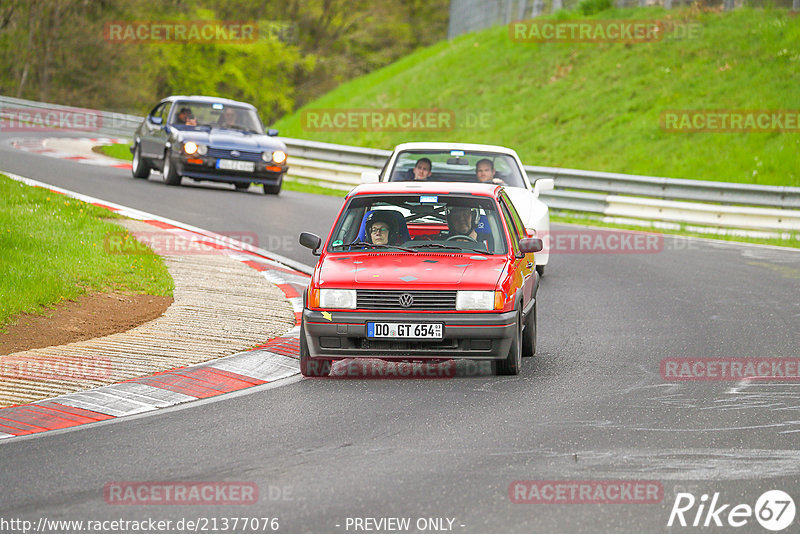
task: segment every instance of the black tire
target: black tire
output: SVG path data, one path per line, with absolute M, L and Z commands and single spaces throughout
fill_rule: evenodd
M 179 186 L 181 183 L 181 176 L 177 172 L 177 170 L 172 162 L 171 153 L 167 151 L 164 158 L 163 174 L 164 180 L 167 185 L 174 186 Z
M 301 324 L 299 350 L 300 370 L 302 375 L 306 377 L 325 377 L 329 376 L 332 365 L 332 360 L 310 359 L 303 322 Z
M 234 185 L 236 189 L 237 190 L 241 191 L 245 191 L 249 188 L 250 184 L 248 183 L 235 182 Z
M 507 358 L 503 360 L 496 360 L 495 375 L 519 375 L 522 363 L 522 347 L 520 321 L 520 315 L 518 311 L 516 319 L 516 328 L 515 335 L 512 341 Z
M 543 276 L 545 269 L 545 265 L 536 265 L 536 271 L 538 272 L 539 276 Z
M 139 143 L 134 148 L 132 164 L 132 175 L 134 178 L 145 179 L 149 177 L 151 170 L 149 163 L 141 158 L 141 148 Z
M 535 355 L 536 349 L 537 321 L 536 302 L 534 302 L 533 308 L 526 319 L 525 326 L 522 335 L 522 357 L 530 357 Z
M 282 176 L 280 180 L 276 185 L 271 185 L 263 184 L 264 195 L 277 195 L 280 193 L 282 185 Z

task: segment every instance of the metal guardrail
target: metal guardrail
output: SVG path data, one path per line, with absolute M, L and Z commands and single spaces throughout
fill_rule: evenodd
M 556 189 L 542 194 L 541 199 L 553 209 L 653 221 L 665 221 L 717 227 L 777 231 L 800 230 L 800 188 L 666 178 L 537 166 L 525 166 L 529 179 L 554 178 Z M 290 177 L 318 182 L 334 188 L 348 189 L 360 183 L 361 171 L 381 169 L 392 151 L 288 138 L 282 138 L 290 153 Z M 58 111 L 93 114 L 98 116 L 95 134 L 130 138 L 143 119 L 137 116 L 42 103 L 0 96 L 0 119 L 4 117 L 4 110 Z

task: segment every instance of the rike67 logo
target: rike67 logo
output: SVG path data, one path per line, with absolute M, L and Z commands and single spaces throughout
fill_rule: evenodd
M 704 494 L 698 499 L 691 493 L 677 493 L 667 524 L 668 528 L 674 526 L 708 527 L 713 526 L 742 527 L 751 522 L 753 518 L 765 529 L 775 532 L 784 530 L 793 524 L 796 511 L 795 504 L 791 496 L 780 490 L 771 490 L 765 492 L 757 499 L 754 508 L 747 504 L 734 505 L 721 502 L 719 492 L 715 492 L 709 503 L 709 494 Z

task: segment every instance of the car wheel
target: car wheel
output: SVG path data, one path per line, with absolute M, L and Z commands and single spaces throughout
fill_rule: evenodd
M 534 302 L 533 308 L 526 319 L 525 326 L 522 336 L 522 357 L 529 357 L 534 355 L 536 351 L 537 319 L 536 302 Z
M 310 359 L 305 333 L 304 324 L 301 322 L 299 350 L 300 370 L 302 375 L 306 377 L 327 377 L 330 373 L 332 365 L 332 360 Z
M 236 189 L 241 191 L 249 189 L 250 184 L 249 183 L 245 183 L 235 182 L 234 185 Z
M 166 184 L 172 186 L 179 186 L 181 183 L 181 176 L 177 174 L 177 170 L 173 164 L 170 152 L 166 151 L 164 159 L 163 173 L 164 179 Z
M 538 272 L 539 276 L 543 276 L 545 269 L 545 265 L 536 265 L 536 271 Z
M 145 179 L 149 177 L 151 169 L 148 163 L 142 159 L 140 144 L 137 144 L 133 152 L 132 169 L 132 174 L 134 178 L 138 178 Z
M 280 193 L 282 185 L 282 178 L 278 183 L 274 185 L 269 185 L 265 184 L 263 185 L 264 195 L 277 195 Z
M 522 361 L 522 348 L 520 322 L 520 314 L 517 313 L 515 334 L 511 344 L 507 358 L 503 360 L 496 361 L 495 371 L 497 375 L 518 375 L 521 369 Z

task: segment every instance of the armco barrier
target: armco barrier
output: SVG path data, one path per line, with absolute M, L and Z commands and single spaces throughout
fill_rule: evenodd
M 542 194 L 541 199 L 553 209 L 640 220 L 692 224 L 720 228 L 731 228 L 780 232 L 800 230 L 800 187 L 781 187 L 644 176 L 537 166 L 525 166 L 529 179 L 554 178 L 556 189 Z M 288 148 L 290 157 L 289 177 L 317 182 L 332 188 L 347 189 L 359 183 L 362 171 L 381 169 L 392 152 L 386 150 L 358 147 L 282 137 Z M 130 138 L 143 117 L 100 111 L 101 124 L 96 133 Z M 3 108 L 52 109 L 69 110 L 73 108 L 0 96 L 0 119 Z

